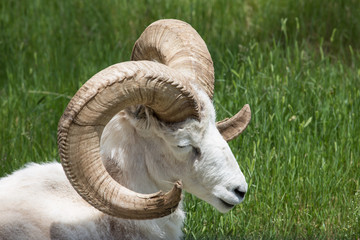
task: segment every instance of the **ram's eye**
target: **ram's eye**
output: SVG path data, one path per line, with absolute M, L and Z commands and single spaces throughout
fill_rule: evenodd
M 177 145 L 177 147 L 183 149 L 189 147 L 191 147 L 192 151 L 195 156 L 195 157 L 199 157 L 201 154 L 200 148 L 192 146 L 193 145 Z

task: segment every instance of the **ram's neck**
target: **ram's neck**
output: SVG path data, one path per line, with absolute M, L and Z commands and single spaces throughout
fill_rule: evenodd
M 141 137 L 138 132 L 129 122 L 125 113 L 121 112 L 116 117 L 111 120 L 104 130 L 101 141 L 101 151 L 103 158 L 104 164 L 112 177 L 126 187 L 134 191 L 142 193 L 153 193 L 161 190 L 165 191 L 168 189 L 162 189 L 156 182 L 148 171 L 148 165 L 149 161 L 146 160 L 153 157 L 151 155 L 153 151 L 149 145 L 147 138 Z
M 104 164 L 112 177 L 124 186 L 134 191 L 141 193 L 153 193 L 160 190 L 167 191 L 172 187 L 172 184 L 161 180 L 162 176 L 157 176 L 161 172 L 166 172 L 166 169 L 161 171 L 155 161 L 164 161 L 164 156 L 159 149 L 155 149 L 156 145 L 161 146 L 158 140 L 142 136 L 130 123 L 127 116 L 124 112 L 120 112 L 116 117 L 111 120 L 104 130 L 101 141 L 101 153 L 103 157 Z M 182 235 L 182 227 L 185 216 L 181 204 L 175 212 L 168 216 L 162 218 L 145 221 L 140 221 L 136 223 L 137 226 L 144 235 L 149 236 L 149 239 L 163 237 L 160 239 L 180 239 Z

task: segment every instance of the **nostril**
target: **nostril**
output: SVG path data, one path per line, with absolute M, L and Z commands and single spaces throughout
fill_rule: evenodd
M 241 198 L 244 198 L 246 193 L 246 192 L 241 190 L 238 188 L 237 187 L 234 191 L 237 196 Z

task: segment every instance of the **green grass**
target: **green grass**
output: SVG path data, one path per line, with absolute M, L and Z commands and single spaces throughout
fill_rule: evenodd
M 133 43 L 148 24 L 160 18 L 177 18 L 189 22 L 205 40 L 214 60 L 216 73 L 215 102 L 219 119 L 230 116 L 248 102 L 252 109 L 252 122 L 244 134 L 230 145 L 249 183 L 249 190 L 246 201 L 228 214 L 222 215 L 207 204 L 190 195 L 186 195 L 186 210 L 188 214 L 184 229 L 187 239 L 291 239 L 295 238 L 304 239 L 357 239 L 360 235 L 360 42 L 360 2 L 355 0 L 309 1 L 281 1 L 249 0 L 226 2 L 213 0 L 203 1 L 95 1 L 88 3 L 79 0 L 71 1 L 15 1 L 0 1 L 0 176 L 7 175 L 30 161 L 40 162 L 58 160 L 56 141 L 57 123 L 69 99 L 83 83 L 98 71 L 112 64 L 128 60 Z

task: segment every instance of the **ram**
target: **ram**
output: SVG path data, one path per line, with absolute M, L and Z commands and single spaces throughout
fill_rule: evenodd
M 135 43 L 131 61 L 113 65 L 96 74 L 82 86 L 69 103 L 60 120 L 58 128 L 58 144 L 61 163 L 31 164 L 0 180 L 0 239 L 179 239 L 182 235 L 182 227 L 185 215 L 181 205 L 182 189 L 206 201 L 222 212 L 227 212 L 244 199 L 247 188 L 247 183 L 226 141 L 236 138 L 247 126 L 251 117 L 250 109 L 247 104 L 233 117 L 216 123 L 213 102 L 214 72 L 211 58 L 205 43 L 194 29 L 186 23 L 176 20 L 160 20 L 150 25 Z

